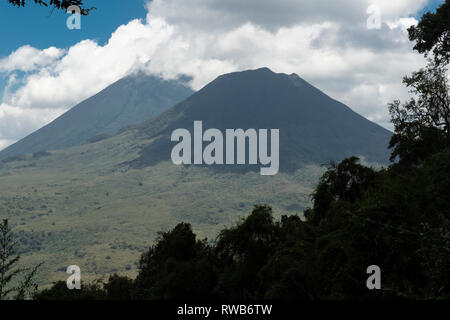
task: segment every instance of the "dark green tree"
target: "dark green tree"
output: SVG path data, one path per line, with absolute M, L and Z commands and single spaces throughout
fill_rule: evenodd
M 129 300 L 134 299 L 135 294 L 134 289 L 134 281 L 130 278 L 123 276 L 119 276 L 118 274 L 114 274 L 109 277 L 108 282 L 104 284 L 104 288 L 106 297 L 106 299 L 111 300 Z
M 413 26 L 408 29 L 410 40 L 415 42 L 414 49 L 420 53 L 427 55 L 431 52 L 434 54 L 436 61 L 448 63 L 450 58 L 450 1 L 446 0 L 434 13 L 429 12 L 423 15 L 417 26 Z
M 250 216 L 243 220 L 234 227 L 221 231 L 217 239 L 215 250 L 220 266 L 222 266 L 220 282 L 218 288 L 220 295 L 229 299 L 253 299 L 258 298 L 257 293 L 260 286 L 258 275 L 259 270 L 267 261 L 272 251 L 272 246 L 277 238 L 278 234 L 278 229 L 273 220 L 272 209 L 268 206 L 255 206 Z
M 53 286 L 36 293 L 33 297 L 36 300 L 98 300 L 102 300 L 106 299 L 106 293 L 100 280 L 98 280 L 91 283 L 82 283 L 80 290 L 72 289 L 74 290 L 69 290 L 65 281 L 59 281 L 53 284 Z
M 70 6 L 75 5 L 81 8 L 81 15 L 89 15 L 90 11 L 96 9 L 96 7 L 86 8 L 84 4 L 85 0 L 33 0 L 37 4 L 48 7 L 49 6 L 58 9 L 67 10 Z M 9 4 L 20 7 L 25 7 L 31 0 L 7 0 Z
M 200 299 L 214 299 L 213 290 L 217 281 L 214 267 L 212 250 L 205 240 L 201 241 L 196 239 L 196 235 L 192 232 L 192 228 L 190 224 L 180 223 L 173 230 L 160 234 L 155 245 L 142 255 L 139 267 L 139 273 L 136 279 L 137 299 L 181 299 L 185 300 Z
M 412 164 L 416 165 L 429 156 L 450 145 L 450 89 L 448 81 L 448 77 L 447 68 L 435 62 L 430 60 L 428 66 L 425 68 L 413 73 L 411 77 L 405 77 L 403 81 L 414 96 L 406 104 L 401 104 L 398 100 L 389 104 L 389 111 L 391 115 L 391 122 L 394 124 L 395 132 L 390 142 L 390 148 L 393 148 L 391 160 L 399 159 L 400 163 L 408 165 Z
M 338 164 L 332 163 L 327 171 L 322 176 L 316 189 L 312 195 L 314 203 L 314 215 L 311 216 L 309 211 L 307 215 L 311 222 L 318 224 L 324 219 L 327 219 L 327 214 L 334 201 L 349 202 L 358 200 L 368 188 L 374 184 L 375 176 L 375 171 L 372 169 L 359 164 L 359 158 L 355 157 L 351 157 Z
M 4 219 L 0 225 L 0 300 L 14 299 L 18 300 L 22 300 L 32 295 L 37 289 L 37 284 L 34 279 L 37 272 L 42 263 L 30 268 L 24 268 L 16 267 L 21 257 L 15 254 L 15 249 L 16 243 L 13 238 L 13 234 L 10 227 L 7 219 Z

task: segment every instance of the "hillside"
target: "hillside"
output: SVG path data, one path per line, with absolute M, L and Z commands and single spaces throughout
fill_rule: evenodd
M 332 161 L 338 161 L 353 155 L 362 156 L 371 162 L 388 163 L 389 153 L 387 146 L 391 136 L 391 132 L 357 114 L 348 107 L 328 96 L 295 74 L 277 74 L 266 68 L 253 70 L 222 75 L 199 91 L 160 116 L 143 124 L 138 127 L 140 137 L 149 138 L 156 138 L 156 141 L 143 147 L 138 158 L 131 163 L 136 167 L 143 167 L 170 159 L 170 150 L 176 144 L 170 141 L 170 135 L 175 129 L 186 128 L 192 132 L 193 122 L 201 119 L 204 128 L 216 128 L 221 130 L 241 128 L 245 130 L 250 128 L 261 129 L 280 129 L 280 171 L 293 171 L 309 163 L 323 164 Z M 244 170 L 253 170 L 255 166 L 245 166 Z M 227 169 L 239 169 L 238 165 Z
M 244 175 L 237 173 L 217 173 L 207 168 L 174 166 L 171 162 L 162 162 L 154 166 L 140 169 L 125 167 L 120 164 L 135 159 L 138 151 L 134 142 L 135 136 L 132 131 L 106 140 L 62 150 L 53 151 L 51 156 L 0 165 L 0 217 L 9 219 L 19 239 L 19 248 L 25 264 L 46 261 L 40 277 L 42 285 L 66 278 L 65 267 L 74 264 L 81 266 L 84 280 L 115 272 L 134 276 L 138 267 L 132 261 L 138 262 L 141 253 L 152 243 L 159 231 L 172 228 L 181 221 L 191 222 L 200 236 L 213 239 L 220 229 L 247 215 L 256 203 L 270 203 L 274 208 L 277 217 L 283 214 L 299 214 L 310 205 L 310 194 L 323 168 L 311 165 L 289 175 L 282 173 L 270 178 L 251 172 Z
M 142 73 L 126 77 L 109 86 L 97 94 L 72 108 L 54 121 L 0 152 L 0 160 L 12 156 L 49 150 L 61 149 L 78 145 L 94 140 L 99 140 L 114 134 L 124 127 L 133 125 L 156 116 L 192 94 L 194 92 L 180 81 L 171 80 L 167 81 L 153 76 L 149 76 Z

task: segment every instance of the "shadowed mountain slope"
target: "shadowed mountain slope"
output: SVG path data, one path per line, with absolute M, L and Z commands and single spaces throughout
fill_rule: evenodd
M 387 147 L 392 133 L 359 115 L 343 104 L 331 98 L 295 74 L 277 74 L 266 68 L 222 75 L 199 91 L 161 115 L 138 126 L 141 137 L 156 139 L 143 147 L 138 158 L 130 163 L 135 167 L 143 167 L 155 164 L 161 161 L 170 160 L 171 150 L 176 143 L 169 140 L 173 130 L 180 128 L 188 129 L 192 133 L 194 120 L 203 120 L 203 130 L 211 128 L 221 129 L 224 134 L 225 129 L 280 129 L 280 171 L 292 171 L 308 163 L 324 163 L 332 160 L 337 161 L 353 155 L 363 156 L 370 162 L 388 163 L 389 153 Z M 253 166 L 238 166 L 245 171 L 257 169 L 259 165 Z M 231 166 L 215 166 L 229 169 Z M 237 166 L 232 166 L 234 171 Z

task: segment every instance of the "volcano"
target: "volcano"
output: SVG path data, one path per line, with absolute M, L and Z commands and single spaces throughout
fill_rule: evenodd
M 140 138 L 153 139 L 151 143 L 143 146 L 139 157 L 129 163 L 135 168 L 154 165 L 159 162 L 169 160 L 174 143 L 171 139 L 171 133 L 178 128 L 192 128 L 194 121 L 202 121 L 204 128 L 217 128 L 223 132 L 227 129 L 238 128 L 245 130 L 250 129 L 279 129 L 280 161 L 280 171 L 290 172 L 309 163 L 323 164 L 332 161 L 338 161 L 351 156 L 360 156 L 369 161 L 384 164 L 388 163 L 389 153 L 387 148 L 391 132 L 361 116 L 345 105 L 333 99 L 295 74 L 290 75 L 273 72 L 267 68 L 233 73 L 220 76 L 202 89 L 159 116 L 136 127 Z M 244 165 L 225 168 L 247 171 L 257 169 L 256 166 Z

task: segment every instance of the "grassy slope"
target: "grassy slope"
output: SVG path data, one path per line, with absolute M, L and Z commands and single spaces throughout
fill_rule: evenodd
M 257 173 L 237 174 L 233 173 L 219 174 L 207 168 L 174 166 L 171 162 L 164 162 L 152 167 L 136 170 L 118 164 L 137 158 L 137 149 L 132 131 L 112 138 L 95 143 L 53 152 L 51 157 L 5 164 L 0 167 L 0 218 L 9 218 L 22 242 L 20 246 L 24 264 L 46 261 L 40 276 L 41 284 L 46 285 L 53 281 L 66 279 L 65 268 L 72 264 L 80 265 L 85 280 L 116 272 L 132 276 L 136 274 L 136 264 L 141 254 L 155 238 L 158 231 L 164 231 L 183 221 L 192 223 L 196 232 L 203 237 L 213 238 L 221 228 L 230 225 L 248 214 L 255 203 L 267 203 L 273 206 L 275 215 L 299 213 L 309 205 L 309 195 L 323 169 L 316 166 L 309 166 L 289 175 L 281 173 L 273 177 L 263 177 Z

